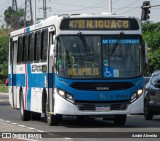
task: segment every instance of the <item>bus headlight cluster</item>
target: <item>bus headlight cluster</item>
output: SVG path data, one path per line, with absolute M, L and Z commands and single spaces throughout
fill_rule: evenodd
M 131 99 L 130 102 L 133 102 L 141 96 L 143 92 L 143 89 L 139 89 L 139 90 L 131 95 Z
M 57 88 L 57 93 L 62 97 L 68 101 L 72 103 L 74 103 L 74 99 L 72 95 L 64 91 Z

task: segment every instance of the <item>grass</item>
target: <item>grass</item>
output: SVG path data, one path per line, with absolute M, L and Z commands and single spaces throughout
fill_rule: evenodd
M 0 92 L 8 93 L 8 86 L 1 84 L 0 85 Z

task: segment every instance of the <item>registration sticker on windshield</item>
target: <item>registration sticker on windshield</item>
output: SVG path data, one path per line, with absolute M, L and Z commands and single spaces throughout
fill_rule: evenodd
M 119 77 L 119 70 L 118 69 L 114 69 L 113 71 L 114 77 Z

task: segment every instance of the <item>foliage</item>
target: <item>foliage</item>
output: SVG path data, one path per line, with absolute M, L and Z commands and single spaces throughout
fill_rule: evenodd
M 142 27 L 143 33 L 143 38 L 147 44 L 148 46 L 148 72 L 144 72 L 149 75 L 154 71 L 158 69 L 160 69 L 160 23 L 146 23 L 142 25 L 143 29 Z
M 5 84 L 0 84 L 0 92 L 7 93 L 8 93 L 8 86 L 3 85 Z
M 0 64 L 1 72 L 0 73 L 3 74 L 3 75 L 6 79 L 8 72 L 8 48 L 9 36 L 5 35 L 8 33 L 5 34 L 0 36 Z M 0 30 L 0 32 L 5 32 L 1 30 Z
M 18 29 L 24 26 L 24 12 L 25 14 L 24 9 L 20 9 L 17 11 L 13 10 L 11 6 L 6 10 L 5 9 L 4 16 L 5 16 L 4 19 L 7 24 L 7 25 L 11 26 L 11 29 L 16 30 L 14 29 Z

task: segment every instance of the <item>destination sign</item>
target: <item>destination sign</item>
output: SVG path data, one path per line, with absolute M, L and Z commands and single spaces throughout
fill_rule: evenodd
M 94 76 L 98 76 L 99 74 L 99 68 L 69 68 L 68 71 L 68 75 L 71 76 L 88 76 L 86 75 L 90 76 L 93 75 Z
M 63 19 L 60 27 L 61 30 L 138 30 L 139 28 L 137 21 L 134 19 L 121 19 L 123 18 L 116 19 L 106 18 L 94 19 L 96 18 L 92 19 L 91 18 L 87 19 L 83 19 L 77 18 L 79 19 Z

